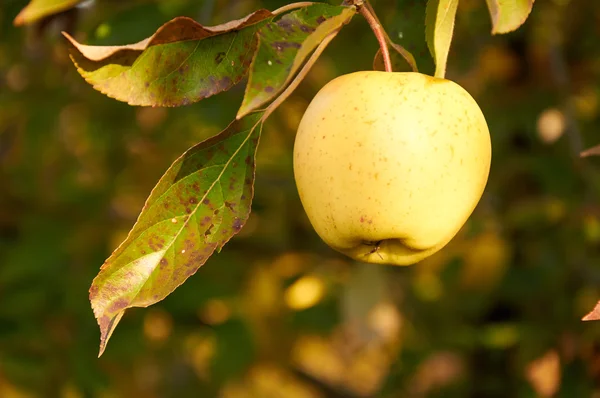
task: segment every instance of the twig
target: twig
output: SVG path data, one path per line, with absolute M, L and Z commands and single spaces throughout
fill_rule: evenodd
M 393 72 L 392 67 L 389 50 L 387 43 L 387 35 L 380 24 L 367 5 L 368 3 L 361 1 L 357 1 L 355 5 L 356 5 L 358 11 L 365 19 L 371 28 L 376 37 L 378 41 L 380 46 L 383 59 L 384 65 L 386 72 Z
M 390 37 L 386 31 L 382 28 L 384 34 L 387 42 L 389 46 L 390 46 L 400 54 L 410 66 L 413 72 L 419 72 L 414 56 L 407 50 L 402 46 L 392 41 Z M 368 9 L 379 25 L 383 26 L 371 4 L 368 1 L 363 3 Z

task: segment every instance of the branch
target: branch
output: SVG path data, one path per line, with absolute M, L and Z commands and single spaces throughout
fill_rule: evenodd
M 386 72 L 392 72 L 392 66 L 390 57 L 389 50 L 386 39 L 387 35 L 378 21 L 367 5 L 368 3 L 361 1 L 356 2 L 356 7 L 359 12 L 366 20 L 371 28 L 377 39 L 379 43 L 381 51 Z

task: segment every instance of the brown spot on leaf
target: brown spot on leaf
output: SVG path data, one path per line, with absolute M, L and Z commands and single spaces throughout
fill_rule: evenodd
M 189 63 L 185 63 L 177 69 L 177 70 L 179 74 L 183 74 L 188 71 L 190 67 Z
M 278 21 L 275 23 L 287 33 L 293 33 L 295 29 L 294 25 L 290 19 L 285 17 L 282 18 Z
M 224 52 L 219 52 L 215 58 L 215 62 L 217 65 L 221 63 L 225 57 L 226 55 L 226 53 Z
M 307 33 L 311 33 L 315 31 L 315 28 L 312 27 L 307 25 L 300 25 L 300 30 L 303 32 Z
M 321 24 L 326 21 L 326 18 L 322 16 L 319 16 L 316 20 L 317 24 Z
M 123 298 L 118 298 L 107 310 L 107 312 L 110 313 L 114 314 L 119 312 L 126 308 L 128 306 L 129 302 L 127 299 Z
M 99 320 L 98 318 L 98 323 L 100 327 L 101 330 L 106 330 L 108 327 L 110 323 L 110 317 L 105 315 L 106 316 L 102 316 Z
M 243 223 L 241 219 L 237 218 L 235 218 L 232 226 L 235 233 L 239 232 L 241 229 L 243 225 Z
M 286 49 L 291 48 L 299 49 L 301 46 L 301 44 L 296 42 L 286 41 L 277 41 L 272 43 L 273 48 L 277 51 L 280 52 Z

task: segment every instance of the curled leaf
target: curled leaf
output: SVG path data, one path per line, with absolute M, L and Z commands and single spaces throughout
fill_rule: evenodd
M 15 26 L 20 26 L 33 23 L 45 17 L 71 9 L 84 0 L 31 0 L 29 4 L 18 14 L 13 22 Z
M 173 163 L 152 191 L 137 221 L 126 239 L 105 262 L 90 289 L 90 301 L 101 332 L 100 356 L 104 350 L 108 340 L 126 309 L 134 307 L 146 307 L 162 300 L 202 266 L 215 250 L 219 251 L 226 242 L 240 230 L 248 218 L 253 192 L 255 155 L 260 133 L 259 125 L 262 113 L 255 113 L 243 119 L 235 121 L 219 134 L 191 148 Z
M 259 10 L 244 18 L 213 27 L 204 27 L 188 17 L 178 17 L 165 24 L 152 36 L 135 44 L 120 46 L 89 46 L 81 44 L 65 33 L 72 45 L 71 58 L 86 81 L 96 89 L 110 97 L 132 105 L 149 106 L 180 106 L 192 103 L 229 89 L 243 78 L 247 72 L 257 45 L 256 32 L 273 14 L 266 10 Z
M 492 34 L 496 34 L 507 33 L 517 29 L 519 27 L 525 22 L 531 11 L 533 6 L 534 0 L 486 0 L 489 10 L 493 25 L 492 30 Z
M 259 38 L 259 45 L 253 59 L 249 74 L 249 80 L 243 101 L 236 117 L 240 118 L 276 97 L 292 79 L 305 60 L 318 45 L 331 33 L 340 29 L 344 24 L 348 23 L 355 13 L 355 7 L 335 6 L 317 3 L 286 14 L 276 21 L 269 22 L 261 28 L 258 34 Z
M 431 54 L 434 59 L 436 67 L 435 72 L 435 77 L 441 78 L 445 78 L 446 67 L 448 55 L 450 48 L 452 39 L 456 13 L 458 4 L 458 0 L 428 0 L 426 10 L 426 41 Z

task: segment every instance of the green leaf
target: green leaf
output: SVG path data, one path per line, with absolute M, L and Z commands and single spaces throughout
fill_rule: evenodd
M 244 98 L 236 117 L 240 118 L 276 97 L 290 82 L 305 60 L 318 45 L 331 33 L 338 30 L 345 24 L 349 22 L 356 11 L 354 7 L 336 6 L 317 3 L 286 14 L 276 21 L 269 22 L 261 28 L 258 34 L 259 38 L 259 45 L 250 67 L 249 79 Z
M 190 104 L 229 89 L 243 78 L 247 72 L 257 45 L 256 31 L 274 14 L 266 10 L 259 10 L 244 18 L 213 27 L 204 27 L 188 17 L 178 17 L 165 24 L 152 36 L 138 43 L 122 46 L 88 46 L 80 44 L 67 34 L 65 35 L 72 45 L 71 58 L 86 81 L 96 89 L 110 97 L 127 103 L 131 105 L 172 107 Z
M 65 11 L 72 8 L 83 0 L 31 0 L 29 4 L 24 8 L 21 11 L 14 20 L 14 26 L 20 26 L 33 23 L 45 17 Z
M 521 26 L 525 22 L 531 11 L 533 6 L 534 0 L 486 0 L 488 5 L 489 10 L 493 25 L 492 30 L 492 34 L 498 34 L 511 32 Z
M 426 11 L 426 41 L 436 65 L 435 73 L 435 77 L 444 78 L 445 76 L 447 60 L 451 44 L 458 1 L 459 0 L 428 0 Z
M 100 356 L 104 350 L 107 342 L 126 309 L 133 307 L 146 307 L 162 300 L 202 266 L 215 250 L 220 250 L 225 243 L 242 228 L 249 215 L 253 189 L 256 150 L 259 138 L 262 113 L 255 113 L 241 120 L 235 121 L 219 134 L 191 148 L 172 165 L 154 188 L 133 228 L 126 239 L 105 262 L 90 289 L 90 301 L 101 332 Z

